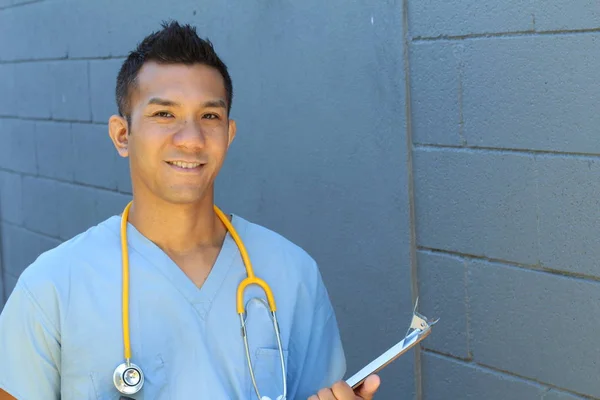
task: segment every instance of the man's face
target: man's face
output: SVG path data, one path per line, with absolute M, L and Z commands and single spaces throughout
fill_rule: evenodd
M 146 63 L 139 72 L 136 85 L 130 93 L 131 117 L 126 153 L 129 157 L 133 187 L 136 195 L 155 197 L 171 203 L 196 203 L 212 190 L 214 181 L 223 163 L 229 146 L 235 135 L 235 123 L 229 120 L 227 114 L 227 101 L 223 78 L 215 68 L 198 64 L 187 66 L 182 64 L 166 65 Z

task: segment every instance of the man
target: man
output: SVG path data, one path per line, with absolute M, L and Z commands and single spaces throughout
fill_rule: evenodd
M 256 274 L 271 286 L 277 306 L 288 399 L 371 399 L 380 384 L 377 376 L 370 377 L 356 393 L 341 380 L 345 371 L 345 358 L 333 309 L 315 261 L 299 247 L 270 230 L 230 214 L 220 219 L 214 208 L 214 182 L 236 133 L 236 123 L 229 118 L 233 96 L 231 77 L 209 42 L 199 39 L 194 28 L 172 23 L 163 25 L 163 29 L 146 37 L 125 61 L 118 75 L 116 94 L 119 113 L 109 119 L 109 135 L 119 155 L 129 158 L 133 192 L 132 207 L 123 215 L 126 236 L 121 234 L 121 216 L 114 216 L 44 254 L 23 272 L 0 317 L 0 387 L 5 398 L 11 395 L 19 399 L 105 399 L 122 398 L 145 399 L 257 399 L 257 392 L 274 400 L 284 392 L 279 347 L 270 315 L 260 301 L 249 301 L 254 297 L 265 298 L 264 291 L 253 285 L 243 296 L 249 352 L 255 380 L 250 374 L 236 306 L 236 291 L 246 272 L 238 244 L 226 225 L 230 222 L 246 247 Z M 132 363 L 141 367 L 144 378 L 141 390 L 120 394 L 113 380 L 114 369 L 126 358 L 125 342 L 130 344 Z M 127 311 L 122 315 L 122 276 L 125 263 L 129 265 Z M 134 387 L 141 375 L 128 375 Z M 126 249 L 121 249 L 121 238 L 126 239 Z

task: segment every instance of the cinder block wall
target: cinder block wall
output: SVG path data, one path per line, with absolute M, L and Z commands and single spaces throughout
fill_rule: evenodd
M 197 25 L 201 34 L 212 39 L 232 70 L 236 92 L 233 114 L 240 129 L 217 189 L 221 206 L 278 231 L 307 249 L 319 262 L 338 314 L 351 374 L 404 335 L 413 300 L 418 294 L 422 313 L 442 318 L 421 352 L 408 354 L 384 370 L 380 399 L 600 399 L 597 334 L 600 327 L 600 280 L 598 236 L 600 89 L 600 5 L 595 1 L 460 1 L 348 2 L 344 0 L 280 2 L 177 2 L 166 9 L 161 1 L 0 0 L 0 280 L 6 299 L 21 271 L 41 253 L 105 218 L 120 212 L 132 193 L 126 161 L 117 156 L 107 136 L 107 119 L 115 110 L 113 95 L 116 70 L 132 46 L 163 19 L 174 18 Z
M 219 207 L 271 228 L 303 247 L 318 261 L 337 313 L 348 358 L 348 376 L 402 338 L 410 321 L 411 289 L 407 160 L 401 4 L 378 2 L 349 4 L 346 0 L 281 2 L 176 0 L 168 5 L 161 0 L 98 0 L 94 1 L 44 0 L 17 4 L 0 3 L 0 77 L 0 128 L 1 226 L 5 297 L 10 293 L 20 272 L 42 252 L 109 216 L 120 213 L 131 193 L 126 161 L 117 157 L 107 134 L 107 119 L 115 112 L 114 89 L 117 70 L 127 54 L 143 36 L 159 28 L 161 20 L 173 18 L 196 25 L 200 35 L 210 38 L 231 70 L 235 91 L 232 115 L 237 121 L 238 133 L 216 188 Z M 394 398 L 400 391 L 412 396 L 416 389 L 412 352 L 384 371 L 381 398 Z
M 599 238 L 600 152 L 600 3 L 596 1 L 424 1 L 409 1 L 410 47 L 410 80 L 419 289 L 424 311 L 443 316 L 437 331 L 424 345 L 423 366 L 423 394 L 425 399 L 555 399 L 600 398 L 600 348 L 596 337 L 600 327 L 600 253 Z

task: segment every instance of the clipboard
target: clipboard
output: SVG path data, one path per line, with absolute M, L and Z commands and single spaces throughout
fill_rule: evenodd
M 426 317 L 417 312 L 418 298 L 417 299 L 410 325 L 404 338 L 385 352 L 368 364 L 345 382 L 354 389 L 359 387 L 369 375 L 377 373 L 430 335 L 432 331 L 431 329 L 439 320 L 439 318 L 433 321 L 429 321 Z

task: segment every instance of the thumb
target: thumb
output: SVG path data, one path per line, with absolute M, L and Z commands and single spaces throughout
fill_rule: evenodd
M 375 392 L 379 389 L 380 383 L 380 379 L 378 375 L 369 375 L 366 379 L 356 391 L 355 394 L 364 400 L 369 400 L 373 399 Z

